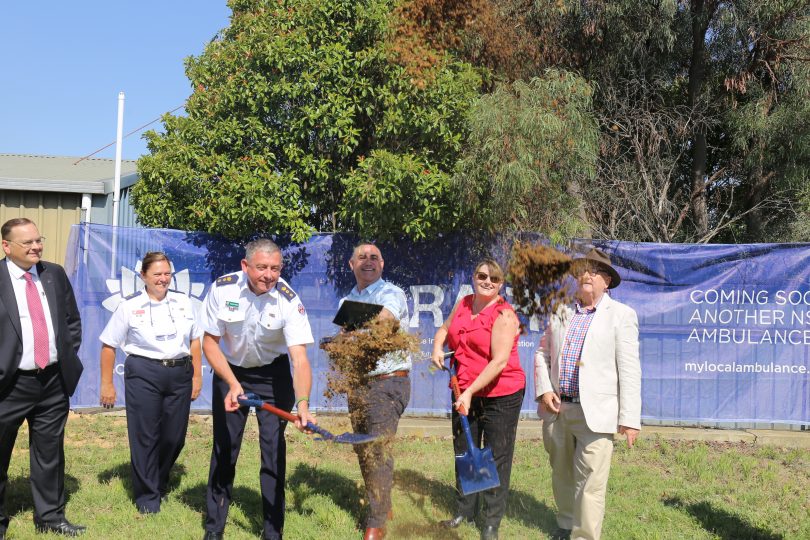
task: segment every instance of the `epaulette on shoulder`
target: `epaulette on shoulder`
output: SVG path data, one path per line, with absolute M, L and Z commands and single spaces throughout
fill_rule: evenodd
M 231 284 L 237 282 L 238 278 L 237 274 L 233 273 L 220 277 L 216 280 L 216 286 Z
M 139 290 L 125 297 L 124 300 L 129 300 L 134 298 L 140 295 L 143 291 Z
M 278 291 L 289 301 L 291 301 L 296 297 L 296 293 L 287 285 L 283 283 L 279 283 L 277 286 Z

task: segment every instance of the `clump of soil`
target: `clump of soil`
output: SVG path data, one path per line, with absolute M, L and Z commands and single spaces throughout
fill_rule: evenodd
M 326 399 L 331 399 L 340 394 L 347 394 L 368 382 L 368 373 L 375 369 L 378 360 L 387 353 L 397 351 L 415 354 L 419 353 L 419 337 L 401 330 L 399 321 L 395 319 L 383 319 L 375 318 L 358 329 L 341 333 L 322 346 L 330 360 L 330 370 L 327 376 L 327 388 L 324 393 Z
M 573 299 L 573 290 L 565 282 L 571 267 L 572 257 L 548 246 L 517 242 L 513 248 L 507 271 L 507 280 L 511 283 L 513 303 L 517 309 L 528 316 L 537 315 L 542 319 L 554 313 L 560 305 L 570 303 Z

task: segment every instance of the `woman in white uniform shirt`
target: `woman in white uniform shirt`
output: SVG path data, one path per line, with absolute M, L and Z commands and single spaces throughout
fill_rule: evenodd
M 145 289 L 127 297 L 118 307 L 102 333 L 100 402 L 105 408 L 115 405 L 116 392 L 113 382 L 113 370 L 117 348 L 122 348 L 127 355 L 125 366 L 125 389 L 127 424 L 131 458 L 133 495 L 138 511 L 145 514 L 159 512 L 161 501 L 166 498 L 170 471 L 184 445 L 189 416 L 190 402 L 198 397 L 202 384 L 200 339 L 202 332 L 197 326 L 192 303 L 188 296 L 169 289 L 172 275 L 169 258 L 161 252 L 149 252 L 142 260 L 141 277 L 145 284 Z

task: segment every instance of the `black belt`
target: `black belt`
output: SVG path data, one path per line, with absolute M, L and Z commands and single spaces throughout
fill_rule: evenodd
M 580 399 L 579 397 L 575 397 L 564 395 L 560 395 L 560 399 L 562 402 L 573 403 L 580 403 Z
M 273 358 L 271 363 L 261 365 L 250 368 L 246 368 L 242 366 L 238 366 L 229 362 L 231 369 L 244 370 L 248 370 L 264 368 L 274 365 L 277 361 L 288 361 L 289 359 L 288 354 L 285 353 Z
M 155 359 L 143 356 L 137 355 L 131 355 L 153 362 L 158 363 L 166 367 L 170 367 L 183 366 L 189 364 L 191 361 L 191 356 L 185 356 L 180 358 L 174 359 Z
M 52 363 L 43 368 L 38 368 L 31 370 L 18 370 L 17 373 L 21 376 L 33 376 L 48 375 L 58 370 L 58 363 Z

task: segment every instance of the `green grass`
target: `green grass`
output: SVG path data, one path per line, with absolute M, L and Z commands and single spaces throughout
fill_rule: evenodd
M 642 438 L 632 451 L 617 443 L 610 480 L 603 538 L 610 539 L 745 539 L 810 538 L 810 451 L 729 443 L 681 442 Z M 66 431 L 68 519 L 89 526 L 85 539 L 201 539 L 205 490 L 211 446 L 211 426 L 207 417 L 193 416 L 186 445 L 176 468 L 169 500 L 158 515 L 142 516 L 137 513 L 130 498 L 128 450 L 124 418 L 95 415 L 72 416 Z M 287 515 L 284 537 L 292 539 L 342 540 L 363 537 L 358 528 L 363 516 L 362 483 L 354 453 L 349 446 L 318 442 L 288 428 Z M 478 531 L 466 524 L 455 531 L 441 530 L 436 523 L 454 512 L 453 457 L 450 439 L 401 439 L 397 442 L 393 521 L 388 526 L 390 539 L 478 539 Z M 503 539 L 545 538 L 556 528 L 548 462 L 540 441 L 520 441 L 516 449 L 509 506 L 500 532 Z M 258 479 L 259 459 L 255 420 L 251 418 L 240 458 L 226 535 L 227 539 L 260 538 L 262 527 Z M 10 484 L 5 503 L 12 516 L 8 540 L 49 537 L 34 533 L 28 473 L 27 433 L 21 430 L 9 472 Z M 345 421 L 322 417 L 322 424 L 341 433 L 348 428 Z

